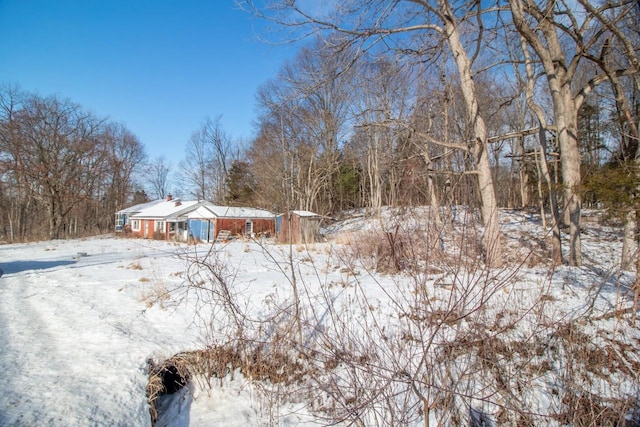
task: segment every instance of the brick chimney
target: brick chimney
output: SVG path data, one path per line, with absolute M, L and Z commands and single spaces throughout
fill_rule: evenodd
M 171 194 L 168 194 L 166 197 L 166 201 L 171 201 L 173 198 Z

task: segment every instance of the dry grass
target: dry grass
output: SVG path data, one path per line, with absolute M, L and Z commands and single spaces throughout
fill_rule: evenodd
M 165 304 L 172 298 L 170 292 L 164 284 L 160 283 L 156 283 L 148 289 L 143 290 L 140 299 L 144 303 L 147 308 L 151 308 L 155 305 L 159 305 L 161 308 L 165 308 Z M 145 282 L 150 282 L 152 279 L 142 278 L 139 280 Z
M 141 261 L 137 261 L 130 263 L 127 267 L 128 269 L 135 270 L 142 270 L 143 268 L 140 262 Z
M 393 232 L 373 231 L 346 234 L 339 237 L 339 242 L 346 238 L 350 244 L 341 251 L 341 258 L 352 264 L 358 261 L 365 267 L 380 273 L 396 273 L 402 271 L 412 271 L 428 269 L 435 269 L 444 262 L 444 254 L 441 248 L 439 239 L 434 233 L 418 230 L 404 230 L 398 229 Z
M 283 353 L 277 351 L 267 352 L 259 348 L 248 351 L 243 351 L 230 346 L 211 346 L 206 349 L 179 353 L 159 364 L 150 359 L 148 361 L 148 382 L 146 388 L 146 394 L 153 426 L 158 418 L 157 399 L 164 394 L 168 394 L 166 376 L 167 372 L 178 375 L 178 387 L 184 386 L 190 381 L 194 380 L 200 382 L 201 388 L 211 387 L 211 380 L 215 378 L 222 379 L 238 370 L 247 378 L 258 381 L 267 381 L 272 384 L 281 383 L 287 385 L 302 379 L 304 375 L 304 369 L 302 364 Z

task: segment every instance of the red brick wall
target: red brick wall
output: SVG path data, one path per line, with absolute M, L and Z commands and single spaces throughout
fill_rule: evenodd
M 234 219 L 220 218 L 215 220 L 215 230 L 216 236 L 222 230 L 229 230 L 233 236 L 244 236 L 246 227 L 247 219 Z M 271 235 L 275 234 L 275 219 L 254 219 L 249 221 L 253 222 L 253 233 L 257 234 L 262 233 L 268 233 Z

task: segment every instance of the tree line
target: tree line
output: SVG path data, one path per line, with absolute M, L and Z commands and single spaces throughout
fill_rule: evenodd
M 25 92 L 16 87 L 2 86 L 0 90 L 0 239 L 14 241 L 44 238 L 53 239 L 104 233 L 113 230 L 115 211 L 123 208 L 131 202 L 135 171 L 145 159 L 144 147 L 137 137 L 123 125 L 97 117 L 72 101 L 56 96 L 42 96 Z
M 375 214 L 384 206 L 431 205 L 435 207 L 462 205 L 477 207 L 484 225 L 483 242 L 486 263 L 499 267 L 502 257 L 497 207 L 532 208 L 540 210 L 551 237 L 551 259 L 556 263 L 582 264 L 580 227 L 583 205 L 610 207 L 625 223 L 624 267 L 631 265 L 637 229 L 640 152 L 638 148 L 640 9 L 634 0 L 600 3 L 581 0 L 574 2 L 515 0 L 494 3 L 441 0 L 404 0 L 390 3 L 354 0 L 343 6 L 330 4 L 306 10 L 302 3 L 274 0 L 260 6 L 251 1 L 237 1 L 246 11 L 274 22 L 274 39 L 312 37 L 256 94 L 258 113 L 253 140 L 240 145 L 225 132 L 220 118 L 206 120 L 187 142 L 184 159 L 174 172 L 174 192 L 219 203 L 262 207 L 278 212 L 299 208 L 331 216 L 346 209 L 365 208 Z M 75 104 L 52 97 L 19 94 L 5 89 L 1 96 L 0 130 L 2 233 L 23 238 L 45 227 L 52 238 L 78 231 L 107 231 L 115 209 L 133 202 L 134 170 L 144 165 L 144 151 L 138 139 L 123 127 L 94 117 Z M 147 170 L 146 183 L 157 198 L 167 194 L 172 165 L 160 157 Z M 445 212 L 435 220 L 446 228 L 447 216 Z M 562 240 L 567 229 L 568 245 Z

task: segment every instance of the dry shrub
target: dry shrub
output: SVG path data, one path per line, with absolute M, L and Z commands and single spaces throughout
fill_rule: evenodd
M 267 380 L 273 383 L 291 384 L 300 381 L 304 376 L 305 371 L 304 367 L 298 360 L 294 360 L 289 354 L 278 351 L 272 351 L 270 352 L 258 349 L 252 353 L 250 359 L 242 366 L 241 371 L 246 377 L 256 380 L 264 381 Z
M 137 270 L 142 270 L 143 268 L 140 262 L 141 261 L 137 261 L 130 263 L 127 267 L 128 269 Z
M 343 258 L 361 262 L 368 268 L 380 273 L 396 273 L 402 271 L 415 271 L 421 269 L 429 269 L 441 264 L 444 257 L 437 235 L 428 231 L 416 230 L 407 230 L 397 227 L 392 231 L 371 230 L 349 235 L 349 246 L 345 248 Z
M 199 238 L 191 236 L 187 239 L 187 244 L 192 245 L 197 245 L 203 243 L 203 241 Z
M 142 294 L 140 298 L 142 302 L 144 302 L 147 308 L 150 308 L 157 304 L 162 308 L 164 308 L 165 303 L 168 302 L 171 298 L 170 292 L 164 284 L 157 283 L 149 289 L 143 290 Z M 144 277 L 139 280 L 145 282 L 149 282 L 152 280 Z
M 638 411 L 638 396 L 621 392 L 612 393 L 596 386 L 600 379 L 606 381 L 616 373 L 636 378 L 640 369 L 640 362 L 636 361 L 636 350 L 618 341 L 600 336 L 601 340 L 596 345 L 592 336 L 585 333 L 582 329 L 582 325 L 576 322 L 560 324 L 550 336 L 548 359 L 558 359 L 562 354 L 566 361 L 563 371 L 558 373 L 561 386 L 561 408 L 553 417 L 562 423 L 578 426 L 624 426 L 638 425 L 638 420 L 627 419 Z
M 157 405 L 157 399 L 164 394 L 169 394 L 186 385 L 189 381 L 194 380 L 198 381 L 201 387 L 211 387 L 211 380 L 217 378 L 221 380 L 230 374 L 233 380 L 233 373 L 237 370 L 247 378 L 257 381 L 268 381 L 272 384 L 280 383 L 288 385 L 296 381 L 301 381 L 305 374 L 303 365 L 286 354 L 276 350 L 267 352 L 264 348 L 244 349 L 239 349 L 227 344 L 227 346 L 211 346 L 206 349 L 179 353 L 159 364 L 150 359 L 148 360 L 149 376 L 146 392 L 152 424 L 153 426 L 159 417 Z M 167 381 L 173 381 L 176 383 L 167 385 Z
M 516 269 L 546 258 L 544 241 L 511 240 L 506 256 L 513 255 L 514 272 L 493 278 L 478 259 L 482 253 L 479 230 L 468 224 L 466 230 L 460 227 L 443 237 L 434 230 L 396 228 L 386 232 L 380 230 L 340 235 L 336 240 L 349 245 L 338 249 L 341 260 L 332 267 L 353 278 L 350 282 L 329 282 L 327 288 L 348 283 L 355 291 L 348 301 L 353 310 L 337 313 L 316 329 L 303 331 L 311 337 L 303 346 L 297 346 L 291 311 L 274 304 L 275 312 L 256 329 L 239 310 L 224 261 L 213 262 L 206 271 L 214 275 L 213 302 L 231 318 L 235 317 L 224 337 L 237 344 L 211 347 L 196 353 L 192 370 L 210 386 L 212 378 L 221 378 L 236 371 L 257 382 L 271 402 L 281 402 L 287 399 L 308 398 L 309 408 L 317 410 L 332 422 L 343 421 L 361 425 L 406 425 L 430 412 L 441 419 L 443 425 L 461 425 L 467 421 L 494 418 L 496 425 L 532 426 L 559 423 L 574 425 L 625 425 L 637 402 L 619 390 L 605 390 L 604 375 L 621 372 L 628 377 L 640 371 L 633 348 L 608 348 L 613 342 L 603 337 L 595 344 L 590 332 L 588 315 L 566 324 L 545 314 L 544 306 L 560 302 L 545 287 L 535 302 L 511 296 L 493 307 L 492 297 L 510 293 L 505 283 L 514 284 L 518 279 Z M 387 329 L 383 318 L 372 313 L 371 302 L 358 280 L 357 272 L 369 270 L 384 272 L 404 272 L 403 277 L 412 277 L 411 291 L 392 296 L 398 309 L 393 318 L 401 323 L 397 331 Z M 202 288 L 203 275 L 188 275 L 194 287 Z M 437 279 L 429 276 L 437 269 L 448 273 Z M 354 331 L 352 315 L 365 329 Z M 297 325 L 317 325 L 302 318 Z M 278 387 L 273 384 L 287 385 L 300 381 L 295 387 Z M 333 299 L 325 304 L 333 309 Z
M 572 390 L 567 390 L 564 395 L 562 401 L 566 409 L 565 411 L 557 415 L 556 418 L 562 425 L 569 425 L 578 427 L 615 426 L 638 426 L 638 420 L 631 420 L 627 419 L 631 409 L 638 403 L 632 400 L 607 399 L 584 390 L 579 392 Z
M 357 233 L 349 232 L 341 232 L 341 233 L 333 237 L 333 242 L 340 245 L 351 245 L 357 238 Z

